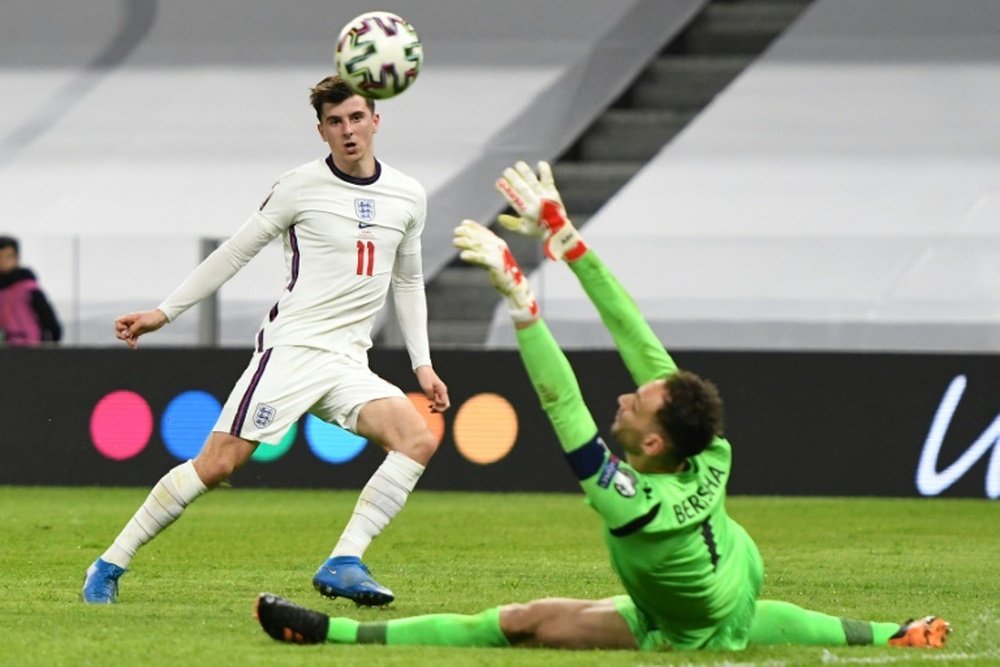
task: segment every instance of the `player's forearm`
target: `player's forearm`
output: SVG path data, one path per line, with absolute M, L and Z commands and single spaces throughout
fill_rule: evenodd
M 236 233 L 214 251 L 192 271 L 182 284 L 157 307 L 171 322 L 193 305 L 215 292 L 253 258 L 264 247 L 280 233 L 280 229 L 275 227 L 257 214 L 250 217 Z
M 565 355 L 556 343 L 544 321 L 539 320 L 530 326 L 516 330 L 522 360 L 543 407 L 556 433 L 563 450 L 569 453 L 595 438 L 598 429 L 583 400 L 577 379 Z
M 567 263 L 579 280 L 585 292 L 598 311 L 604 324 L 611 334 L 620 353 L 636 384 L 640 386 L 653 379 L 667 376 L 677 370 L 676 365 L 643 316 L 632 298 L 591 248 L 580 259 Z
M 411 366 L 414 370 L 421 366 L 431 366 L 427 325 L 427 307 L 425 291 L 421 280 L 420 285 L 393 284 L 393 296 L 396 313 L 405 345 L 411 360 Z
M 172 293 L 160 304 L 156 308 L 164 313 L 168 321 L 172 321 L 192 306 L 213 293 L 218 289 L 239 270 L 240 266 L 234 265 L 224 247 L 220 246 L 192 271 L 176 290 Z

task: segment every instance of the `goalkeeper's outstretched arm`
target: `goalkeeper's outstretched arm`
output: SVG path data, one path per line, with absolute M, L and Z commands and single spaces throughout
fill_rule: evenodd
M 601 316 L 637 386 L 642 385 L 651 380 L 668 376 L 677 370 L 676 365 L 642 315 L 634 301 L 606 266 L 586 244 L 567 216 L 555 183 L 550 166 L 545 161 L 538 164 L 538 177 L 526 163 L 521 162 L 506 170 L 496 184 L 518 216 L 502 215 L 497 219 L 504 227 L 526 235 L 543 237 L 546 254 L 549 258 L 566 260 Z
M 485 269 L 491 283 L 503 297 L 516 329 L 521 356 L 525 367 L 564 451 L 569 452 L 594 439 L 597 434 L 597 426 L 585 405 L 577 380 L 568 361 L 539 315 L 538 305 L 527 280 L 505 242 L 486 228 L 471 220 L 465 220 L 455 230 L 454 245 L 460 249 L 460 258 Z
M 613 456 L 599 436 L 597 426 L 583 399 L 578 381 L 567 359 L 539 314 L 538 307 L 528 283 L 505 243 L 491 232 L 474 221 L 466 220 L 455 231 L 454 242 L 463 260 L 480 266 L 486 270 L 492 284 L 502 294 L 517 331 L 517 339 L 522 361 L 572 470 L 594 507 L 602 516 L 613 532 L 633 526 L 637 516 L 645 515 L 650 509 L 641 497 L 638 502 L 620 502 L 634 496 L 626 487 L 633 486 L 638 476 L 628 466 Z

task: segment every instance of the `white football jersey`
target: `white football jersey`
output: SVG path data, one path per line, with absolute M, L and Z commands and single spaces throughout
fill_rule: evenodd
M 420 238 L 426 218 L 426 193 L 417 181 L 384 164 L 376 163 L 376 175 L 367 179 L 356 179 L 338 171 L 329 157 L 304 165 L 281 176 L 255 217 L 283 236 L 286 271 L 285 291 L 264 319 L 256 340 L 258 350 L 277 345 L 298 345 L 327 349 L 363 359 L 372 344 L 371 334 L 376 316 L 384 304 L 397 255 L 420 255 Z
M 285 288 L 279 300 L 264 317 L 254 343 L 259 351 L 278 345 L 298 345 L 334 351 L 365 362 L 376 315 L 384 304 L 395 264 L 396 280 L 418 288 L 419 296 L 423 300 L 420 238 L 426 219 L 426 192 L 416 180 L 378 161 L 374 177 L 360 180 L 337 170 L 330 157 L 305 164 L 282 175 L 260 207 L 237 232 L 200 265 L 178 289 L 159 306 L 171 321 L 186 309 L 218 288 L 272 240 L 282 235 L 286 267 Z M 426 356 L 426 318 L 416 333 L 418 356 Z M 430 362 L 416 359 L 413 364 Z

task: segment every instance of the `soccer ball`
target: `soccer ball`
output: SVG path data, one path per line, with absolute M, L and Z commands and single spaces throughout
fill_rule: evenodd
M 344 26 L 338 39 L 335 55 L 335 63 L 337 71 L 343 80 L 360 95 L 376 99 L 387 99 L 400 94 L 412 85 L 419 73 L 423 58 L 422 45 L 413 26 L 398 15 L 383 11 L 374 11 L 359 15 Z

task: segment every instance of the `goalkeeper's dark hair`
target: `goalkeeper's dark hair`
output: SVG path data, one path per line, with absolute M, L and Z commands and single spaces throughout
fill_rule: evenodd
M 672 442 L 677 457 L 682 459 L 698 454 L 708 446 L 715 436 L 723 434 L 723 404 L 717 388 L 713 383 L 691 372 L 679 371 L 664 380 L 669 399 L 657 414 L 660 424 Z
M 310 89 L 310 102 L 314 108 L 318 119 L 322 122 L 322 111 L 324 104 L 338 105 L 357 93 L 347 85 L 339 75 L 333 75 L 325 78 Z M 370 112 L 375 113 L 375 101 L 370 98 L 363 98 L 366 102 Z

